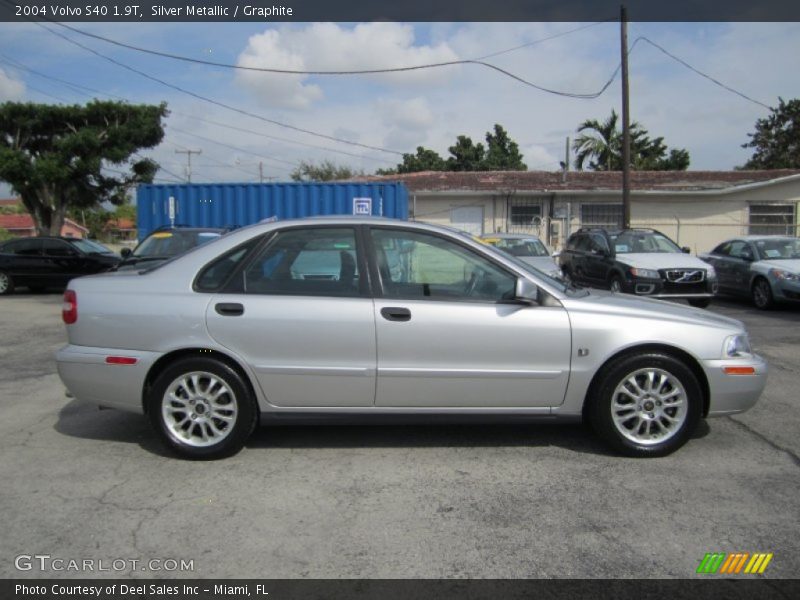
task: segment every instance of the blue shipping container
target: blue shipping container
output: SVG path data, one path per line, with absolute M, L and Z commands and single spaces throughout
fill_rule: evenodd
M 273 216 L 281 220 L 321 215 L 341 215 L 366 214 L 402 219 L 408 219 L 408 193 L 403 183 L 360 183 L 272 183 L 268 184 L 246 183 L 142 185 L 137 188 L 137 224 L 139 241 L 156 228 L 173 224 L 203 227 L 223 227 L 248 225 Z M 170 204 L 175 208 L 170 215 Z

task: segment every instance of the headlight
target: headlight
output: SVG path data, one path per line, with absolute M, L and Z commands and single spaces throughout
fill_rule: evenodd
M 650 269 L 645 269 L 632 267 L 630 270 L 631 274 L 635 277 L 647 279 L 661 279 L 658 271 Z
M 771 269 L 770 273 L 778 280 L 793 281 L 800 281 L 800 275 L 785 270 L 779 269 Z
M 744 333 L 726 338 L 723 350 L 723 356 L 730 358 L 748 356 L 752 354 L 748 335 Z
M 709 265 L 706 269 L 707 280 L 708 279 L 715 279 L 717 276 L 716 272 L 713 266 Z

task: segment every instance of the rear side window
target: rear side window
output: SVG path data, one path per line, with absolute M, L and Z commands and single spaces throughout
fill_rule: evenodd
M 18 255 L 28 256 L 41 254 L 41 248 L 42 244 L 40 239 L 23 239 L 8 243 L 8 244 L 3 247 L 3 252 Z
M 354 228 L 310 228 L 306 229 L 296 229 L 280 232 L 248 266 L 244 274 L 244 287 L 247 294 L 269 294 L 282 295 L 355 297 L 361 295 L 361 276 L 358 266 L 358 251 Z
M 195 282 L 195 290 L 199 292 L 212 292 L 217 291 L 223 287 L 230 279 L 239 266 L 244 263 L 244 259 L 257 244 L 261 238 L 256 238 L 226 253 L 219 257 L 202 269 Z

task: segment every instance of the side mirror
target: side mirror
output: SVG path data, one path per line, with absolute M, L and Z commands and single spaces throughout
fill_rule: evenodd
M 132 251 L 129 247 L 125 247 L 121 249 L 120 254 L 123 259 L 125 259 L 131 256 L 132 255 Z
M 681 248 L 681 249 L 683 253 L 690 254 L 691 252 L 691 248 L 687 246 L 685 246 Z
M 526 302 L 533 303 L 537 302 L 539 289 L 535 284 L 524 278 L 520 277 L 516 279 L 515 294 L 515 299 Z

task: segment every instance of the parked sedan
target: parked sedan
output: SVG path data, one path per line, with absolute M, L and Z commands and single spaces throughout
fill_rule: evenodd
M 554 278 L 561 278 L 562 274 L 559 266 L 548 250 L 544 243 L 537 237 L 533 235 L 502 233 L 497 233 L 484 236 L 480 238 L 485 242 L 494 246 L 506 252 Z
M 659 456 L 674 451 L 688 440 L 702 417 L 728 415 L 750 409 L 765 386 L 767 364 L 750 350 L 747 333 L 739 321 L 630 295 L 575 289 L 484 243 L 432 225 L 366 217 L 339 217 L 259 224 L 239 230 L 150 270 L 75 279 L 65 293 L 63 312 L 69 343 L 56 354 L 59 373 L 68 390 L 78 399 L 147 415 L 166 445 L 185 457 L 212 459 L 240 450 L 257 424 L 365 419 L 389 422 L 420 420 L 590 421 L 601 437 L 619 452 L 634 456 Z
M 169 259 L 195 247 L 219 238 L 228 229 L 200 227 L 163 227 L 152 232 L 134 249 L 124 248 L 122 252 L 123 261 L 118 265 L 117 270 L 149 269 Z
M 786 236 L 746 236 L 725 241 L 708 253 L 699 256 L 717 270 L 720 291 L 738 296 L 749 296 L 758 309 L 768 309 L 776 303 L 800 302 L 800 239 Z
M 90 240 L 62 237 L 33 237 L 10 240 L 0 244 L 0 295 L 12 293 L 17 286 L 26 287 L 33 291 L 41 291 L 48 287 L 65 287 L 68 281 L 76 277 L 108 270 L 116 266 L 120 258 L 107 248 Z

